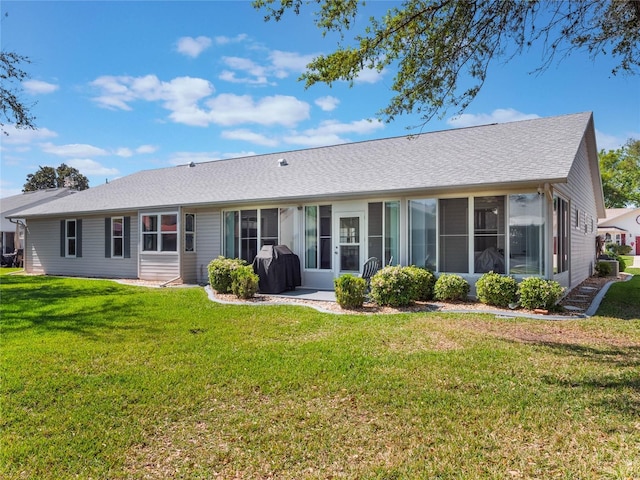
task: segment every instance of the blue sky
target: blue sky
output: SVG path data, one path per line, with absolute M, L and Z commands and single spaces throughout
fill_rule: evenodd
M 289 15 L 281 22 L 265 22 L 249 1 L 203 1 L 196 2 L 38 1 L 2 1 L 1 48 L 28 56 L 34 62 L 27 67 L 31 77 L 24 85 L 23 101 L 33 105 L 38 130 L 11 130 L 2 138 L 0 196 L 19 194 L 28 174 L 43 166 L 73 165 L 89 178 L 91 187 L 136 171 L 180 164 L 403 135 L 419 131 L 406 129 L 421 123 L 417 116 L 401 116 L 389 125 L 375 121 L 375 115 L 391 97 L 392 71 L 364 73 L 350 89 L 346 83 L 318 85 L 308 89 L 297 79 L 313 56 L 333 51 L 338 37 L 323 37 L 313 23 L 312 11 Z M 604 55 L 593 60 L 585 53 L 575 53 L 538 75 L 530 73 L 540 64 L 540 51 L 525 52 L 509 62 L 494 61 L 483 89 L 462 117 L 434 119 L 422 128 L 424 132 L 489 123 L 589 111 L 593 111 L 599 149 L 619 148 L 629 138 L 640 138 L 640 76 L 611 76 L 612 59 Z M 370 2 L 366 15 L 357 18 L 356 28 L 364 28 L 369 14 L 380 14 L 397 2 Z

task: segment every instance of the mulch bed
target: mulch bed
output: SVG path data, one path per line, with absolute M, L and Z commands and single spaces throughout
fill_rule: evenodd
M 562 308 L 557 311 L 534 311 L 518 308 L 513 310 L 487 305 L 474 301 L 446 302 L 417 302 L 410 306 L 396 308 L 379 306 L 373 303 L 365 303 L 362 308 L 348 310 L 342 308 L 335 302 L 319 301 L 258 294 L 253 298 L 245 300 L 238 299 L 235 295 L 214 293 L 214 299 L 225 303 L 268 304 L 296 304 L 310 306 L 329 313 L 380 314 L 407 313 L 437 311 L 445 312 L 450 311 L 454 312 L 465 311 L 483 313 L 498 313 L 506 316 L 523 315 L 558 316 L 570 318 L 583 317 L 586 311 L 602 288 L 611 281 L 622 281 L 626 279 L 626 275 L 622 274 L 617 277 L 590 277 L 569 292 L 559 303 Z

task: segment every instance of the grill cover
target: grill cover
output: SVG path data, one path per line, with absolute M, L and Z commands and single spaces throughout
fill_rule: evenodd
M 301 285 L 300 262 L 298 256 L 293 253 L 286 245 L 264 245 L 258 253 L 253 262 L 253 270 L 259 277 L 259 291 L 262 293 L 279 293 L 290 290 L 295 290 L 295 287 Z

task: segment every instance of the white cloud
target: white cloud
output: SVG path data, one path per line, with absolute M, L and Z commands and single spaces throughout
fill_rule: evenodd
M 262 125 L 274 125 L 293 126 L 299 122 L 309 118 L 310 105 L 291 96 L 278 95 L 265 97 L 257 101 L 247 95 L 240 96 L 229 94 L 223 94 L 206 102 L 210 110 L 207 115 L 211 122 L 221 125 L 229 126 L 244 123 L 254 123 Z
M 278 145 L 278 141 L 276 139 L 272 138 L 244 129 L 240 129 L 236 130 L 231 130 L 223 131 L 221 135 L 224 139 L 247 141 L 256 144 L 265 146 L 274 147 Z
M 515 121 L 540 118 L 538 114 L 529 114 L 523 113 L 511 108 L 505 109 L 497 109 L 489 114 L 484 113 L 476 114 L 462 114 L 458 116 L 447 119 L 446 123 L 454 127 L 458 128 L 497 123 L 503 123 Z
M 134 154 L 133 153 L 131 149 L 125 147 L 121 147 L 121 148 L 116 149 L 115 154 L 118 156 L 126 158 L 130 157 Z
M 135 149 L 135 152 L 139 154 L 150 154 L 155 153 L 158 149 L 158 147 L 153 145 L 141 145 Z
M 59 86 L 57 85 L 42 81 L 36 80 L 27 80 L 22 83 L 26 92 L 33 95 L 40 94 L 48 94 L 53 92 L 59 89 Z
M 4 125 L 0 134 L 2 137 L 2 144 L 20 145 L 29 144 L 51 138 L 58 137 L 57 133 L 46 128 L 32 129 L 28 129 L 16 128 L 12 125 Z M 4 132 L 8 134 L 6 136 Z
M 210 47 L 212 42 L 210 38 L 203 36 L 199 36 L 195 38 L 191 37 L 183 37 L 178 40 L 177 45 L 177 51 L 180 53 L 188 56 L 194 58 L 198 57 L 203 51 Z
M 318 106 L 324 111 L 332 111 L 336 109 L 340 102 L 340 100 L 335 97 L 331 96 L 325 96 L 317 99 L 314 103 Z
M 303 55 L 293 52 L 289 52 L 274 50 L 269 55 L 269 59 L 271 62 L 271 68 L 277 78 L 285 78 L 291 73 L 300 73 L 304 71 L 306 66 L 317 56 L 313 54 Z
M 158 101 L 170 112 L 169 117 L 173 122 L 194 126 L 207 126 L 212 123 L 227 126 L 245 123 L 254 123 L 264 125 L 275 125 L 293 126 L 302 120 L 309 118 L 310 105 L 293 97 L 280 95 L 269 96 L 256 100 L 247 95 L 222 94 L 216 97 L 211 96 L 214 92 L 213 86 L 206 80 L 192 77 L 177 77 L 168 82 L 161 81 L 153 75 L 142 77 L 115 77 L 107 76 L 96 79 L 92 85 L 103 91 L 94 100 L 103 107 L 130 110 L 129 104 L 135 100 Z M 204 109 L 199 103 L 207 98 Z
M 222 80 L 235 83 L 257 84 L 259 85 L 272 84 L 268 77 L 274 77 L 280 79 L 286 78 L 293 73 L 298 74 L 304 71 L 307 64 L 311 62 L 315 56 L 314 54 L 304 55 L 293 52 L 289 52 L 274 50 L 269 53 L 267 57 L 268 61 L 264 65 L 257 63 L 249 58 L 233 56 L 234 57 L 223 57 L 222 61 L 230 70 L 223 71 L 218 77 Z M 241 73 L 244 77 L 237 74 Z
M 350 142 L 348 138 L 342 136 L 349 133 L 361 135 L 371 133 L 379 129 L 384 128 L 384 124 L 378 120 L 371 121 L 364 119 L 347 123 L 343 123 L 335 121 L 328 121 L 322 122 L 318 128 L 308 129 L 301 133 L 297 133 L 285 136 L 284 139 L 287 143 L 306 146 L 319 146 L 340 144 Z
M 110 176 L 117 175 L 120 173 L 118 169 L 114 168 L 110 168 L 106 167 L 99 163 L 93 160 L 89 159 L 72 159 L 68 161 L 69 165 L 79 170 L 81 174 L 86 176 L 99 175 L 103 175 Z
M 220 36 L 216 36 L 214 40 L 217 45 L 225 45 L 231 43 L 236 43 L 241 42 L 247 39 L 249 35 L 243 34 L 239 34 L 234 37 Z
M 219 75 L 219 79 L 233 83 L 241 83 L 263 85 L 268 84 L 267 73 L 267 69 L 246 58 L 238 57 L 223 57 L 222 62 L 228 67 L 233 70 L 239 71 L 249 76 L 244 78 L 239 78 L 234 71 L 225 70 Z
M 596 139 L 598 151 L 603 150 L 607 151 L 612 150 L 616 150 L 620 148 L 626 144 L 629 139 L 640 139 L 640 132 L 626 132 L 626 134 L 616 135 L 610 135 L 596 129 Z
M 106 150 L 87 144 L 77 144 L 55 145 L 51 143 L 46 143 L 41 145 L 44 152 L 59 156 L 68 157 L 101 156 L 109 154 Z
M 365 83 L 372 84 L 377 83 L 382 80 L 386 72 L 386 68 L 379 72 L 375 69 L 366 68 L 359 72 L 359 73 L 354 80 L 355 83 Z

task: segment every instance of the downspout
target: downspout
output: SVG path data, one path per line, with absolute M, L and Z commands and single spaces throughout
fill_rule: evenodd
M 178 275 L 178 276 L 167 281 L 161 284 L 160 283 L 160 287 L 165 287 L 169 284 L 181 279 L 181 275 Z

